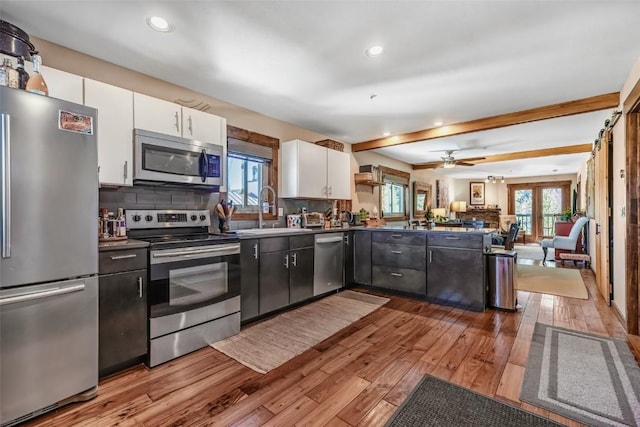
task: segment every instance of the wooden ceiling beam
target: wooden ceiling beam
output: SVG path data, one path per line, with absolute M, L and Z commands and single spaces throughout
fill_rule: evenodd
M 550 156 L 591 152 L 593 148 L 593 144 L 587 143 L 589 144 L 584 144 L 543 149 L 493 155 L 487 156 L 483 159 L 479 159 L 470 161 L 468 162 L 475 164 L 489 163 L 513 160 L 519 160 L 524 159 Z M 434 162 L 412 165 L 412 170 L 430 169 L 434 169 L 441 166 L 443 164 L 442 160 L 437 162 Z M 455 159 L 459 161 L 467 161 L 464 159 Z
M 404 144 L 408 143 L 428 140 L 509 126 L 543 120 L 614 108 L 620 104 L 619 92 L 615 92 L 582 99 L 555 104 L 481 119 L 408 133 L 352 144 L 352 152 L 364 151 Z

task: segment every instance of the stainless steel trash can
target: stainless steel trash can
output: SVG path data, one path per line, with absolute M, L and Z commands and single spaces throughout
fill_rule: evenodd
M 502 309 L 515 311 L 517 302 L 516 293 L 517 267 L 517 252 L 499 249 L 494 249 L 488 255 L 489 291 L 488 304 L 493 307 Z

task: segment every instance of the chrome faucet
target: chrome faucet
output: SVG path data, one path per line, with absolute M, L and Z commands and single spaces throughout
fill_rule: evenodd
M 267 189 L 271 191 L 273 197 L 274 205 L 275 203 L 276 197 L 276 193 L 273 187 L 266 185 L 261 188 L 258 197 L 259 210 L 258 208 L 259 217 L 258 222 L 259 222 L 258 227 L 261 228 L 263 227 L 263 219 L 262 196 L 263 190 Z M 269 210 L 270 210 L 272 205 L 268 204 Z M 268 200 L 268 196 L 267 199 L 267 203 L 269 203 Z

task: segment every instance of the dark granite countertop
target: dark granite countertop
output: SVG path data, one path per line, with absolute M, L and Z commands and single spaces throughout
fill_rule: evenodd
M 98 246 L 99 252 L 130 249 L 147 248 L 150 243 L 133 239 L 126 239 L 128 240 L 99 242 Z
M 380 227 L 372 227 L 354 226 L 347 228 L 338 228 L 326 229 L 322 228 L 308 229 L 301 231 L 297 229 L 291 229 L 277 228 L 275 232 L 271 233 L 267 231 L 273 229 L 265 229 L 264 235 L 260 232 L 253 234 L 239 234 L 241 240 L 260 238 L 277 237 L 284 237 L 300 235 L 330 233 L 356 231 L 380 231 L 399 232 L 397 231 L 416 233 L 459 233 L 478 234 L 482 235 L 495 233 L 498 230 L 491 228 L 486 228 L 480 229 L 456 227 L 432 227 L 434 228 L 422 227 L 410 228 L 403 226 L 393 226 L 388 225 Z M 243 230 L 231 230 L 241 232 Z

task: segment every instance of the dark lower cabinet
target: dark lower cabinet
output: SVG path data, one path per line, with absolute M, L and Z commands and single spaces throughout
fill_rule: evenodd
M 289 300 L 290 305 L 313 297 L 314 248 L 309 246 L 309 248 L 293 249 L 289 253 L 289 289 L 290 293 Z
M 147 283 L 147 269 L 119 273 L 104 275 L 99 277 L 99 369 L 101 376 L 110 373 L 123 364 L 147 354 L 147 303 L 146 299 Z
M 353 271 L 355 283 L 363 285 L 372 285 L 372 266 L 371 261 L 372 257 L 371 246 L 371 231 L 354 231 L 354 242 Z
M 259 298 L 259 311 L 261 315 L 284 307 L 289 304 L 289 270 L 288 266 L 290 262 L 288 250 L 260 254 L 260 275 Z M 262 239 L 265 241 L 270 239 Z
M 241 241 L 241 251 L 240 255 L 241 261 L 241 321 L 245 321 L 256 317 L 260 314 L 259 299 L 259 281 L 260 277 L 259 262 L 259 239 L 250 239 Z
M 439 303 L 452 304 L 478 311 L 485 311 L 486 282 L 485 256 L 482 250 L 475 250 L 435 247 L 427 247 L 427 298 Z

